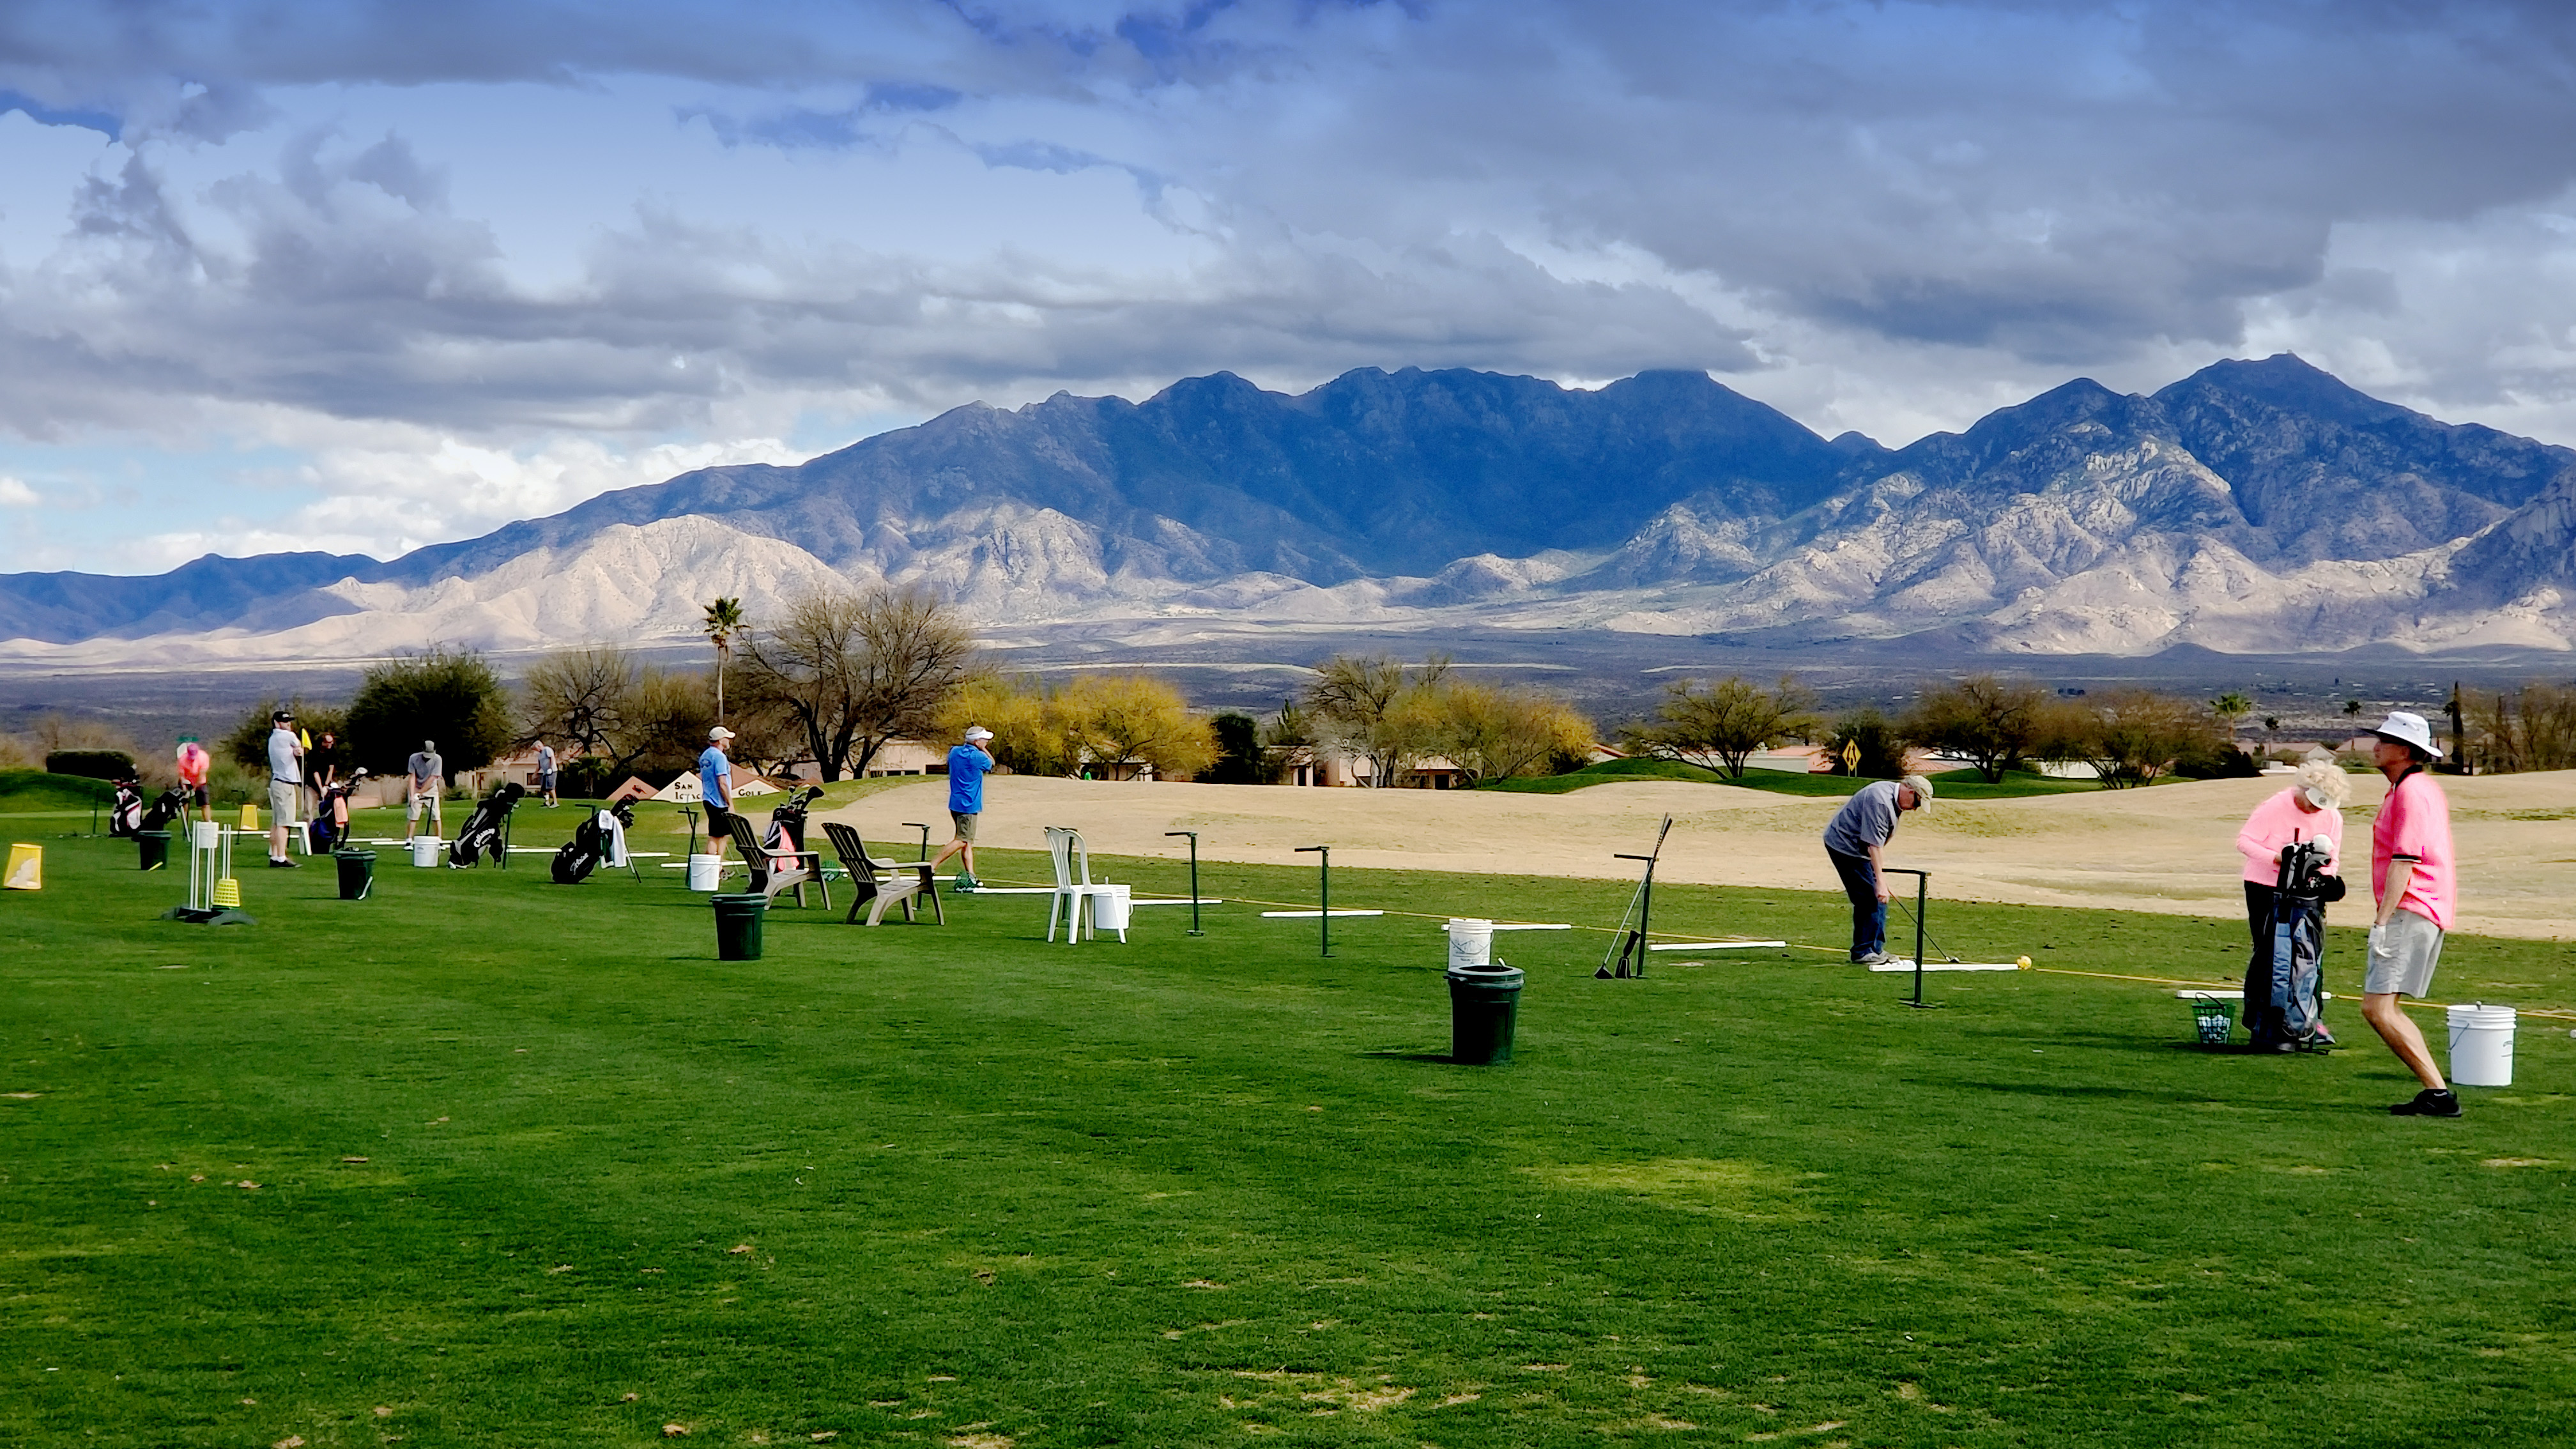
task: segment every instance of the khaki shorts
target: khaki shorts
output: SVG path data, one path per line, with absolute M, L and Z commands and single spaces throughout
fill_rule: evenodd
M 274 824 L 283 825 L 297 821 L 300 817 L 300 787 L 294 783 L 272 780 L 268 788 L 268 805 Z
M 954 825 L 955 839 L 971 844 L 975 842 L 979 815 L 975 813 L 950 811 Z
M 2376 948 L 2369 950 L 2364 990 L 2366 994 L 2400 993 L 2421 999 L 2428 993 L 2442 949 L 2444 934 L 2432 921 L 2410 910 L 2398 909 L 2387 925 L 2376 930 Z

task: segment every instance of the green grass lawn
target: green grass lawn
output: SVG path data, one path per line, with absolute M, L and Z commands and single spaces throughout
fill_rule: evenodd
M 1646 758 L 1603 761 L 1563 775 L 1506 779 L 1480 787 L 1517 793 L 1560 794 L 1597 785 L 1643 780 L 1680 780 L 1798 795 L 1826 797 L 1851 795 L 1872 781 L 1866 778 L 1750 769 L 1739 779 L 1686 762 Z M 1928 775 L 1942 799 L 1993 799 L 2098 791 L 2103 788 L 2098 781 L 2055 778 L 2024 771 L 2008 771 L 2002 781 L 1989 783 L 1973 768 Z
M 1938 1012 L 1901 1009 L 1902 984 L 1807 949 L 1657 960 L 1647 981 L 1595 982 L 1600 932 L 1503 934 L 1499 952 L 1529 972 L 1516 1065 L 1449 1065 L 1439 914 L 1610 924 L 1628 893 L 1617 884 L 1339 871 L 1334 903 L 1420 913 L 1333 921 L 1335 959 L 1319 959 L 1315 921 L 1262 921 L 1250 900 L 1311 902 L 1313 871 L 1207 865 L 1208 936 L 1186 938 L 1187 910 L 1141 909 L 1131 943 L 1043 944 L 1043 897 L 955 899 L 946 926 L 847 928 L 823 909 L 773 912 L 763 961 L 716 962 L 710 909 L 663 871 L 555 888 L 534 856 L 508 871 L 414 871 L 388 850 L 371 900 L 337 902 L 328 869 L 242 871 L 254 928 L 162 923 L 183 882 L 135 872 L 125 843 L 49 837 L 47 817 L 9 823 L 47 848 L 45 890 L 0 894 L 0 1442 L 37 1445 L 641 1445 L 682 1424 L 694 1444 L 1142 1445 L 2293 1445 L 2550 1444 L 2576 1439 L 2576 1049 L 2561 1024 L 2525 1018 L 2516 1088 L 2471 1091 L 2462 1121 L 2393 1120 L 2381 1109 L 2413 1089 L 2342 1002 L 2343 1053 L 2285 1058 L 2198 1052 L 2170 988 L 2058 971 L 2221 981 L 2242 968 L 2241 926 L 2177 918 L 2028 908 L 1937 906 L 1936 932 L 1971 958 L 2028 953 L 2055 971 L 1933 977 Z M 1670 931 L 1836 940 L 1839 896 L 1669 887 L 1656 900 Z M 2455 939 L 2436 994 L 2563 1006 L 2576 999 L 2566 946 Z M 1112 861 L 1106 874 L 1170 891 L 1180 867 Z M 1043 861 L 992 852 L 987 880 L 1029 880 Z M 521 815 L 522 842 L 568 832 L 563 811 Z M 2336 932 L 2329 983 L 2349 987 L 2356 936 Z

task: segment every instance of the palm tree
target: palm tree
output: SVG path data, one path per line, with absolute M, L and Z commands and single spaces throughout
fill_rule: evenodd
M 2231 691 L 2208 703 L 2211 710 L 2227 722 L 2230 732 L 2230 749 L 2237 748 L 2238 721 L 2252 710 L 2253 705 L 2242 693 Z
M 718 724 L 722 724 L 725 716 L 725 672 L 732 640 L 744 628 L 744 618 L 739 597 L 722 597 L 705 606 L 703 627 L 714 646 L 717 657 L 716 682 L 716 711 Z

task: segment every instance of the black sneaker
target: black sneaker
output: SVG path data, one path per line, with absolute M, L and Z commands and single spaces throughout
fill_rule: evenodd
M 298 868 L 298 862 L 285 858 L 271 858 L 267 864 L 272 868 Z
M 2388 1110 L 2392 1115 L 2455 1118 L 2461 1116 L 2461 1106 L 2454 1092 L 2447 1090 L 2424 1089 L 2409 1101 L 2393 1105 Z

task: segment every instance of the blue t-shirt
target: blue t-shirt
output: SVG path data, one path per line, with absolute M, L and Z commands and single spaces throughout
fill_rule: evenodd
M 975 745 L 961 744 L 950 751 L 947 757 L 947 767 L 951 785 L 948 808 L 955 813 L 980 814 L 983 802 L 982 789 L 984 774 L 994 768 L 995 762 L 991 756 Z
M 704 801 L 708 804 L 723 807 L 727 799 L 727 793 L 718 782 L 729 780 L 730 772 L 729 761 L 722 751 L 710 744 L 699 758 L 698 765 Z

